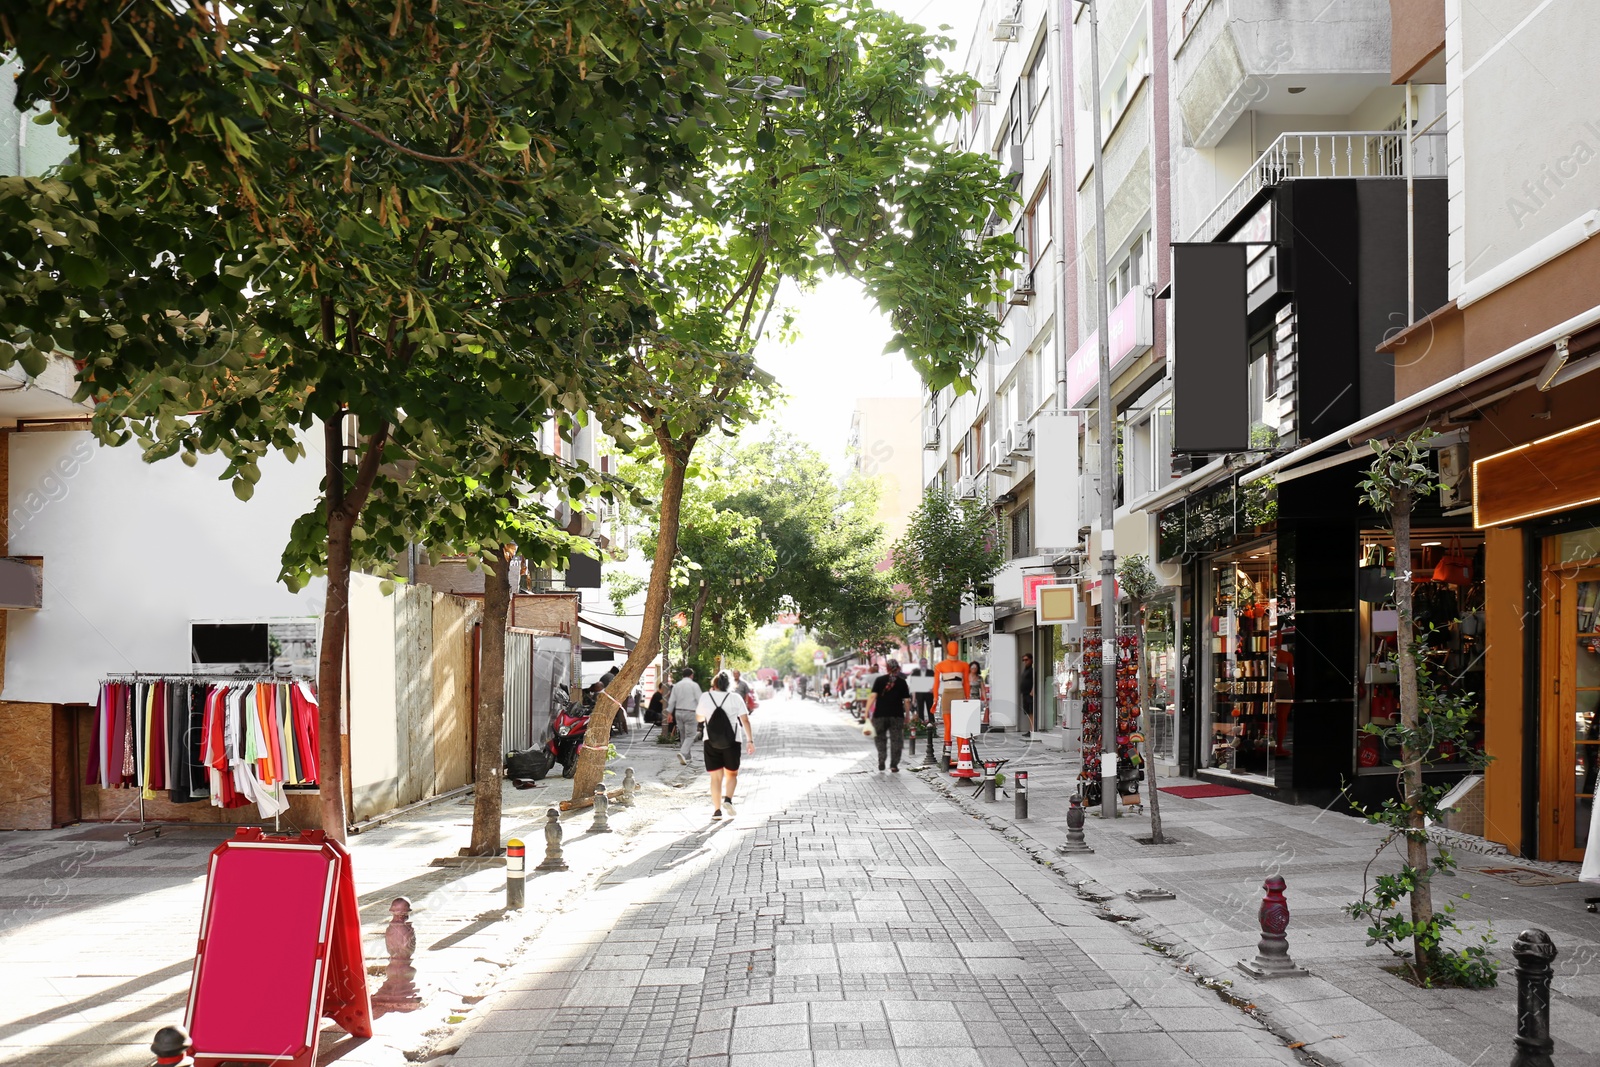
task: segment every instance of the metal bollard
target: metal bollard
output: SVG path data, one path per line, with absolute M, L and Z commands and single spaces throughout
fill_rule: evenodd
M 996 799 L 996 788 L 997 768 L 994 761 L 984 761 L 983 765 L 984 773 L 984 781 L 983 786 L 984 800 L 989 803 L 994 803 Z
M 546 824 L 544 830 L 546 845 L 546 855 L 536 869 L 540 871 L 565 871 L 569 869 L 564 859 L 562 844 L 562 829 L 559 823 L 559 811 L 554 807 L 547 809 Z
M 154 1063 L 160 1067 L 192 1067 L 193 1059 L 189 1054 L 192 1048 L 192 1041 L 185 1027 L 177 1024 L 160 1028 L 156 1033 L 150 1047 L 156 1058 Z
M 1511 1067 L 1553 1067 L 1552 1055 L 1554 1044 L 1550 1031 L 1550 994 L 1552 978 L 1552 963 L 1558 952 L 1547 932 L 1534 928 L 1522 932 L 1513 943 L 1518 989 L 1517 1034 L 1515 1040 L 1516 1051 L 1511 1062 Z
M 595 788 L 593 803 L 593 821 L 587 833 L 592 834 L 600 834 L 612 832 L 608 822 L 608 812 L 609 800 L 603 784 Z
M 930 765 L 934 763 L 935 759 L 935 755 L 933 743 L 934 729 L 932 722 L 930 721 L 925 723 L 926 731 L 926 742 L 925 763 Z
M 635 803 L 637 788 L 638 788 L 634 770 L 630 767 L 625 770 L 622 788 L 622 792 L 619 802 L 621 806 L 630 807 Z
M 525 903 L 525 844 L 519 839 L 513 838 L 508 840 L 506 854 L 506 906 L 508 910 L 523 908 Z
M 390 904 L 391 919 L 385 931 L 385 945 L 388 956 L 383 985 L 371 996 L 373 1005 L 386 1011 L 405 1012 L 417 1010 L 423 1002 L 415 983 L 416 971 L 413 962 L 416 945 L 415 931 L 409 920 L 411 905 L 407 898 L 397 897 Z M 520 846 L 514 839 L 510 844 Z
M 1028 804 L 1028 772 L 1024 770 L 1015 771 L 1013 776 L 1014 788 L 1014 801 L 1015 805 L 1014 816 L 1015 820 L 1025 820 L 1029 819 Z
M 1273 876 L 1266 879 L 1263 885 L 1265 893 L 1258 915 L 1261 932 L 1256 957 L 1251 961 L 1241 961 L 1238 965 L 1241 970 L 1255 977 L 1264 979 L 1305 976 L 1308 972 L 1296 965 L 1289 954 L 1286 933 L 1290 920 L 1290 913 L 1284 894 L 1286 883 L 1281 877 Z
M 1084 833 L 1085 815 L 1082 795 L 1075 793 L 1070 799 L 1068 812 L 1066 841 L 1055 849 L 1060 854 L 1093 853 L 1094 849 L 1087 845 Z
M 950 766 L 950 747 L 948 739 L 943 742 L 941 753 L 939 760 L 939 769 L 942 771 L 948 771 Z

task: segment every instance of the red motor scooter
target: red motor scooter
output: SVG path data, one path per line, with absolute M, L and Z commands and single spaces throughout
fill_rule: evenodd
M 542 780 L 556 763 L 562 764 L 562 777 L 569 779 L 575 776 L 580 745 L 587 729 L 590 716 L 588 708 L 557 698 L 555 702 L 550 738 L 544 745 L 511 754 L 506 760 L 506 775 L 520 788 L 530 788 L 522 783 Z

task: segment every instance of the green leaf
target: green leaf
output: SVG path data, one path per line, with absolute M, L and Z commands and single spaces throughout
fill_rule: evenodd
M 62 260 L 62 272 L 72 285 L 93 289 L 99 289 L 105 286 L 109 277 L 106 266 L 97 260 L 69 252 Z

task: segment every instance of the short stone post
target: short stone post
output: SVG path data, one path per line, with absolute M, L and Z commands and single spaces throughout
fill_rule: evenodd
M 547 810 L 544 832 L 546 843 L 546 855 L 535 870 L 541 871 L 565 871 L 570 869 L 564 859 L 562 844 L 563 833 L 559 821 L 559 811 L 553 807 Z
M 372 1004 L 378 1009 L 391 1012 L 407 1012 L 417 1010 L 423 1002 L 415 983 L 416 970 L 413 964 L 416 942 L 414 927 L 409 920 L 411 905 L 407 898 L 397 897 L 390 904 L 391 919 L 385 930 L 385 945 L 388 956 L 383 984 L 372 996 Z
M 926 731 L 926 742 L 925 763 L 930 765 L 934 763 L 935 759 L 934 744 L 933 746 L 934 729 L 932 721 L 924 723 Z
M 191 1067 L 193 1060 L 190 1054 L 192 1042 L 186 1028 L 180 1025 L 173 1025 L 159 1028 L 152 1041 L 151 1052 L 156 1056 L 155 1063 L 159 1067 Z
M 595 790 L 593 801 L 593 821 L 587 833 L 592 834 L 600 834 L 612 832 L 608 822 L 608 815 L 609 799 L 603 785 L 598 785 Z
M 506 858 L 506 902 L 507 910 L 519 910 L 524 907 L 526 875 L 525 858 L 525 844 L 520 839 L 512 838 L 507 841 Z
M 1015 805 L 1014 818 L 1020 821 L 1029 819 L 1028 802 L 1028 771 L 1015 771 L 1013 775 L 1014 789 L 1014 801 Z
M 1263 886 L 1265 893 L 1258 915 L 1261 933 L 1256 957 L 1251 961 L 1241 961 L 1237 966 L 1246 973 L 1262 979 L 1303 976 L 1309 973 L 1296 965 L 1289 954 L 1286 932 L 1290 919 L 1290 913 L 1284 894 L 1286 883 L 1281 877 L 1273 876 L 1266 879 Z
M 1068 812 L 1066 841 L 1055 849 L 1060 854 L 1093 853 L 1094 849 L 1087 845 L 1084 834 L 1085 816 L 1082 795 L 1075 793 L 1070 799 Z
M 620 806 L 629 807 L 634 805 L 638 786 L 633 768 L 629 767 L 625 771 L 619 801 Z
M 1554 1045 L 1550 1030 L 1550 995 L 1552 979 L 1552 963 L 1558 951 L 1546 931 L 1536 928 L 1522 931 L 1513 944 L 1518 989 L 1517 1034 L 1515 1040 L 1516 1051 L 1511 1062 L 1511 1067 L 1553 1067 L 1552 1056 Z
M 989 803 L 994 803 L 996 799 L 997 775 L 997 764 L 993 761 L 984 761 L 983 767 L 984 771 L 984 781 L 983 786 L 984 800 Z

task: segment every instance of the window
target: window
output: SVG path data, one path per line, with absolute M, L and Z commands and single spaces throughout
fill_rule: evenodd
M 1148 39 L 1142 36 L 1137 41 L 1131 42 L 1121 58 L 1112 63 L 1102 87 L 1102 136 L 1108 139 L 1139 86 L 1147 75 L 1148 61 Z
M 1129 501 L 1138 501 L 1143 497 L 1166 487 L 1171 482 L 1171 436 L 1172 404 L 1169 397 L 1128 416 L 1124 438 L 1128 451 L 1125 470 Z
M 1041 42 L 1029 63 L 1026 76 L 1028 113 L 1030 120 L 1039 107 L 1046 101 L 1049 95 L 1049 65 L 1046 47 L 1046 42 Z
M 1110 272 L 1108 283 L 1109 306 L 1114 307 L 1133 289 L 1142 288 L 1146 281 L 1146 262 L 1151 249 L 1151 235 L 1147 232 L 1137 237 Z
M 1010 554 L 1013 559 L 1032 555 L 1033 551 L 1031 535 L 1031 505 L 1025 504 L 1013 511 L 1010 517 Z
M 1023 112 L 1023 86 L 1020 79 L 1013 89 L 1011 96 L 1008 114 L 1010 125 L 1006 142 L 1018 144 L 1022 143 L 1026 116 Z
M 1051 204 L 1049 183 L 1045 182 L 1027 210 L 1025 220 L 1025 240 L 1028 256 L 1027 262 L 1030 269 L 1038 263 L 1051 240 Z

